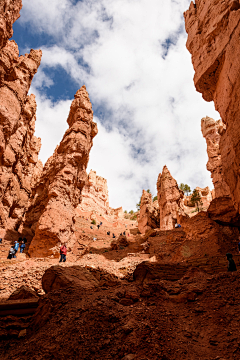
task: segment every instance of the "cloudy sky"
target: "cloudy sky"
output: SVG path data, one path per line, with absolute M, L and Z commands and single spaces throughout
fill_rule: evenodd
M 38 108 L 37 112 L 36 135 L 42 138 L 41 161 L 46 161 L 62 138 L 67 126 L 66 122 L 71 102 L 76 91 L 85 83 L 89 93 L 99 131 L 91 151 L 88 169 L 96 170 L 97 174 L 106 178 L 109 186 L 110 206 L 115 207 L 123 206 L 127 210 L 134 209 L 141 195 L 143 189 L 150 189 L 155 196 L 157 178 L 165 163 L 177 181 L 189 184 L 191 188 L 208 186 L 213 187 L 209 173 L 206 169 L 207 158 L 205 141 L 201 133 L 201 118 L 207 115 L 216 119 L 220 116 L 214 109 L 213 103 L 206 103 L 194 87 L 191 57 L 185 47 L 186 39 L 183 12 L 189 8 L 190 0 L 24 0 L 21 16 L 14 25 L 13 39 L 18 43 L 21 55 L 32 49 L 42 48 L 43 53 L 42 62 L 38 72 L 33 81 L 30 91 L 36 95 Z

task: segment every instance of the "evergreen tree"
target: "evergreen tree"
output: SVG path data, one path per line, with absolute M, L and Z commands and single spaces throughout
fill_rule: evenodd
M 204 205 L 203 204 L 201 200 L 201 197 L 199 193 L 196 189 L 194 189 L 191 197 L 191 200 L 190 200 L 192 204 L 193 204 L 196 206 L 198 213 L 200 210 L 200 206 Z

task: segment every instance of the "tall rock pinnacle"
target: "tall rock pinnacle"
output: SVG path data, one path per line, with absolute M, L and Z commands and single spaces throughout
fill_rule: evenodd
M 160 211 L 160 230 L 170 230 L 174 228 L 176 221 L 177 223 L 177 218 L 179 210 L 183 208 L 183 199 L 184 195 L 182 191 L 178 187 L 177 181 L 173 178 L 168 169 L 167 166 L 163 166 L 162 174 L 159 174 L 157 182 L 158 200 Z
M 70 127 L 65 133 L 61 142 L 45 165 L 41 176 L 32 192 L 31 204 L 27 213 L 23 224 L 21 230 L 29 233 L 34 236 L 29 249 L 30 256 L 45 256 L 54 254 L 59 243 L 68 243 L 69 248 L 75 242 L 74 227 L 74 210 L 81 201 L 81 192 L 88 178 L 86 171 L 89 158 L 89 153 L 93 144 L 92 140 L 97 133 L 97 125 L 93 121 L 93 113 L 91 103 L 85 85 L 77 92 L 71 106 L 69 115 L 67 121 Z

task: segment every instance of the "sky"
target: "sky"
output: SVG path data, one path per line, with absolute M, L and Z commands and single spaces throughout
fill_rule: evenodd
M 187 10 L 190 4 L 190 0 L 32 0 L 24 0 L 20 18 L 13 25 L 14 34 L 13 39 L 18 43 L 20 54 L 29 53 L 30 49 L 41 49 L 43 53 L 41 65 L 33 80 L 30 92 L 36 94 L 37 108 L 36 135 L 42 138 L 42 146 L 39 157 L 45 163 L 61 140 L 68 127 L 66 122 L 72 100 L 77 90 L 85 84 L 93 106 L 94 120 L 98 126 L 98 135 L 94 138 L 88 166 L 88 172 L 92 169 L 108 181 L 110 206 L 115 208 L 122 206 L 124 210 L 135 210 L 143 189 L 150 189 L 153 195 L 157 195 L 156 182 L 165 164 L 178 183 L 187 183 L 193 190 L 196 186 L 213 188 L 210 174 L 206 169 L 207 157 L 205 140 L 201 133 L 201 117 L 210 116 L 216 120 L 220 118 L 219 114 L 215 111 L 213 102 L 207 103 L 195 89 L 193 81 L 194 73 L 190 55 L 185 46 L 187 38 L 185 30 L 183 12 Z

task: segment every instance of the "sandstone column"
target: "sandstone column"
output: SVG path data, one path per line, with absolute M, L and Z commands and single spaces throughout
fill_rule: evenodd
M 58 251 L 60 243 L 68 243 L 69 250 L 75 241 L 74 226 L 74 210 L 81 201 L 81 196 L 82 190 L 87 180 L 86 168 L 89 160 L 89 153 L 93 144 L 93 139 L 97 132 L 97 127 L 93 120 L 93 113 L 91 103 L 85 85 L 77 92 L 71 106 L 68 118 L 69 129 L 66 131 L 60 144 L 56 149 L 52 157 L 50 157 L 45 165 L 41 176 L 32 192 L 31 205 L 25 217 L 24 223 L 22 227 L 22 232 L 27 231 L 35 235 L 30 245 L 29 252 L 30 256 L 47 256 L 53 254 L 58 255 Z

